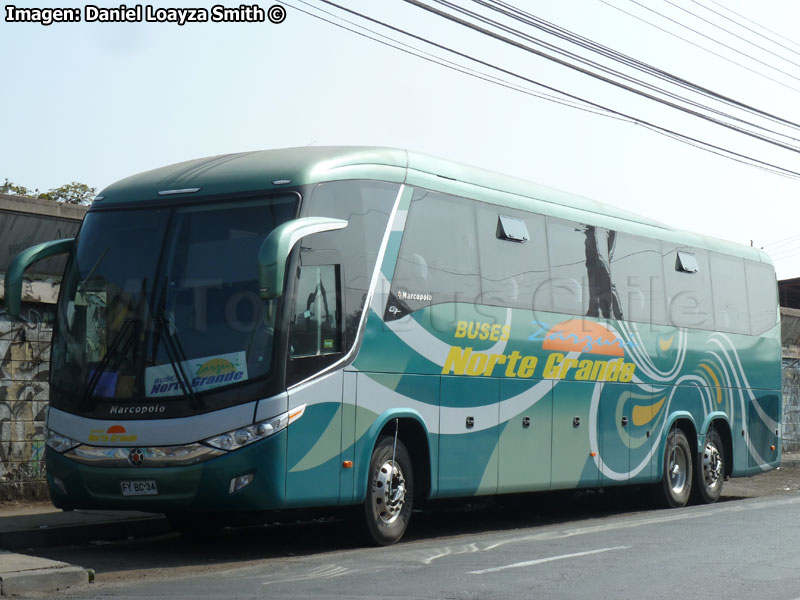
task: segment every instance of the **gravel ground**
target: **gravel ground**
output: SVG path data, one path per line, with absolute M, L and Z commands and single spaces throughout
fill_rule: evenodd
M 743 478 L 733 478 L 725 482 L 722 493 L 723 497 L 735 498 L 756 497 L 778 494 L 790 494 L 800 492 L 800 464 L 794 462 L 792 463 L 756 476 Z

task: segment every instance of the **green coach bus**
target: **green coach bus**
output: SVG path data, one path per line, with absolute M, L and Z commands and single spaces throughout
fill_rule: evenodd
M 107 187 L 94 201 L 76 238 L 42 244 L 20 253 L 6 275 L 7 311 L 19 315 L 22 275 L 28 264 L 55 253 L 69 252 L 52 339 L 46 465 L 52 501 L 63 509 L 126 509 L 165 513 L 178 528 L 293 509 L 346 509 L 371 543 L 392 544 L 404 534 L 414 506 L 426 500 L 551 490 L 646 484 L 666 507 L 718 500 L 726 477 L 752 475 L 780 465 L 781 384 L 779 318 L 775 272 L 765 252 L 682 231 L 593 201 L 502 175 L 404 150 L 362 147 L 306 147 L 226 155 L 184 162 L 133 176 Z

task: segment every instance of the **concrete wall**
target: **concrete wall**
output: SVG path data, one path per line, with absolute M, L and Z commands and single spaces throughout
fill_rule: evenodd
M 781 308 L 782 341 L 783 349 L 783 424 L 782 443 L 784 452 L 800 452 L 800 309 Z
M 23 301 L 22 320 L 11 320 L 0 312 L 0 501 L 40 498 L 47 499 L 43 462 L 45 413 L 49 397 L 48 379 L 50 343 L 55 305 L 65 258 L 52 258 L 36 263 L 27 273 L 22 292 Z M 66 205 L 45 200 L 0 194 L 0 298 L 5 299 L 2 280 L 9 263 L 18 252 L 37 243 L 74 236 L 87 209 L 83 207 Z
M 48 375 L 50 342 L 52 327 L 53 305 L 34 306 L 26 305 L 24 313 L 31 321 L 23 323 L 0 317 L 0 500 L 47 499 L 43 461 L 45 414 L 49 396 Z

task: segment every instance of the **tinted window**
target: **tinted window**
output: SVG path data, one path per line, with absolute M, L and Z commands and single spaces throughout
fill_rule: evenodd
M 745 261 L 745 266 L 751 327 L 752 335 L 758 335 L 777 325 L 777 284 L 774 270 L 771 265 L 749 261 Z
M 291 314 L 290 358 L 294 358 L 332 354 L 341 352 L 340 330 L 339 287 L 339 265 L 308 265 L 300 268 L 296 287 L 294 309 Z
M 302 240 L 302 250 L 336 250 L 343 261 L 345 324 L 347 350 L 354 343 L 380 246 L 399 187 L 395 184 L 372 181 L 342 181 L 321 183 L 315 186 L 305 209 L 305 216 L 318 216 L 338 218 L 348 221 L 347 228 L 308 236 Z
M 392 285 L 386 319 L 400 318 L 427 305 L 452 302 L 474 303 L 480 298 L 480 287 L 474 201 L 440 193 L 417 189 L 412 198 Z
M 529 309 L 550 310 L 551 302 L 549 289 L 546 285 L 549 275 L 544 216 L 502 208 L 502 214 L 498 214 L 498 207 L 477 202 L 477 226 L 480 254 L 481 302 L 485 304 Z M 515 236 L 527 235 L 528 239 L 523 242 L 504 239 L 513 227 Z M 498 236 L 500 225 L 504 231 Z
M 743 259 L 715 253 L 710 253 L 710 264 L 712 271 L 711 277 L 716 327 L 719 331 L 750 334 L 749 314 L 744 263 Z
M 619 303 L 611 294 L 610 270 L 610 256 L 614 248 L 615 232 L 603 228 L 555 219 L 547 218 L 547 234 L 551 273 L 550 284 L 554 310 L 571 314 L 621 319 Z
M 662 246 L 662 264 L 665 280 L 667 295 L 667 316 L 668 324 L 675 326 L 708 329 L 714 329 L 714 318 L 711 299 L 711 283 L 709 275 L 708 258 L 708 253 L 704 250 L 679 247 L 665 242 Z M 676 270 L 677 260 L 677 254 L 679 250 L 689 252 L 695 255 L 699 271 L 690 273 Z
M 660 241 L 617 232 L 611 254 L 611 276 L 613 292 L 620 305 L 624 320 L 662 324 L 666 324 L 666 315 L 664 281 L 662 275 L 661 252 Z

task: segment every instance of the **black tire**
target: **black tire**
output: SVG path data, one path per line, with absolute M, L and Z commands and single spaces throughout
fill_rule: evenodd
M 665 446 L 663 464 L 663 473 L 661 481 L 654 487 L 655 499 L 659 505 L 671 508 L 677 508 L 685 506 L 689 500 L 691 494 L 693 479 L 693 463 L 690 445 L 683 431 L 677 427 L 673 427 L 668 434 Z
M 395 438 L 391 436 L 382 436 L 376 443 L 369 465 L 366 500 L 357 513 L 364 540 L 368 543 L 380 546 L 390 545 L 399 541 L 406 531 L 412 512 L 414 491 L 412 462 L 404 444 L 398 439 L 395 448 Z
M 724 448 L 721 437 L 715 429 L 711 428 L 707 433 L 703 452 L 699 454 L 695 472 L 695 479 L 692 499 L 699 503 L 714 503 L 719 499 L 722 491 L 725 474 L 725 459 Z

